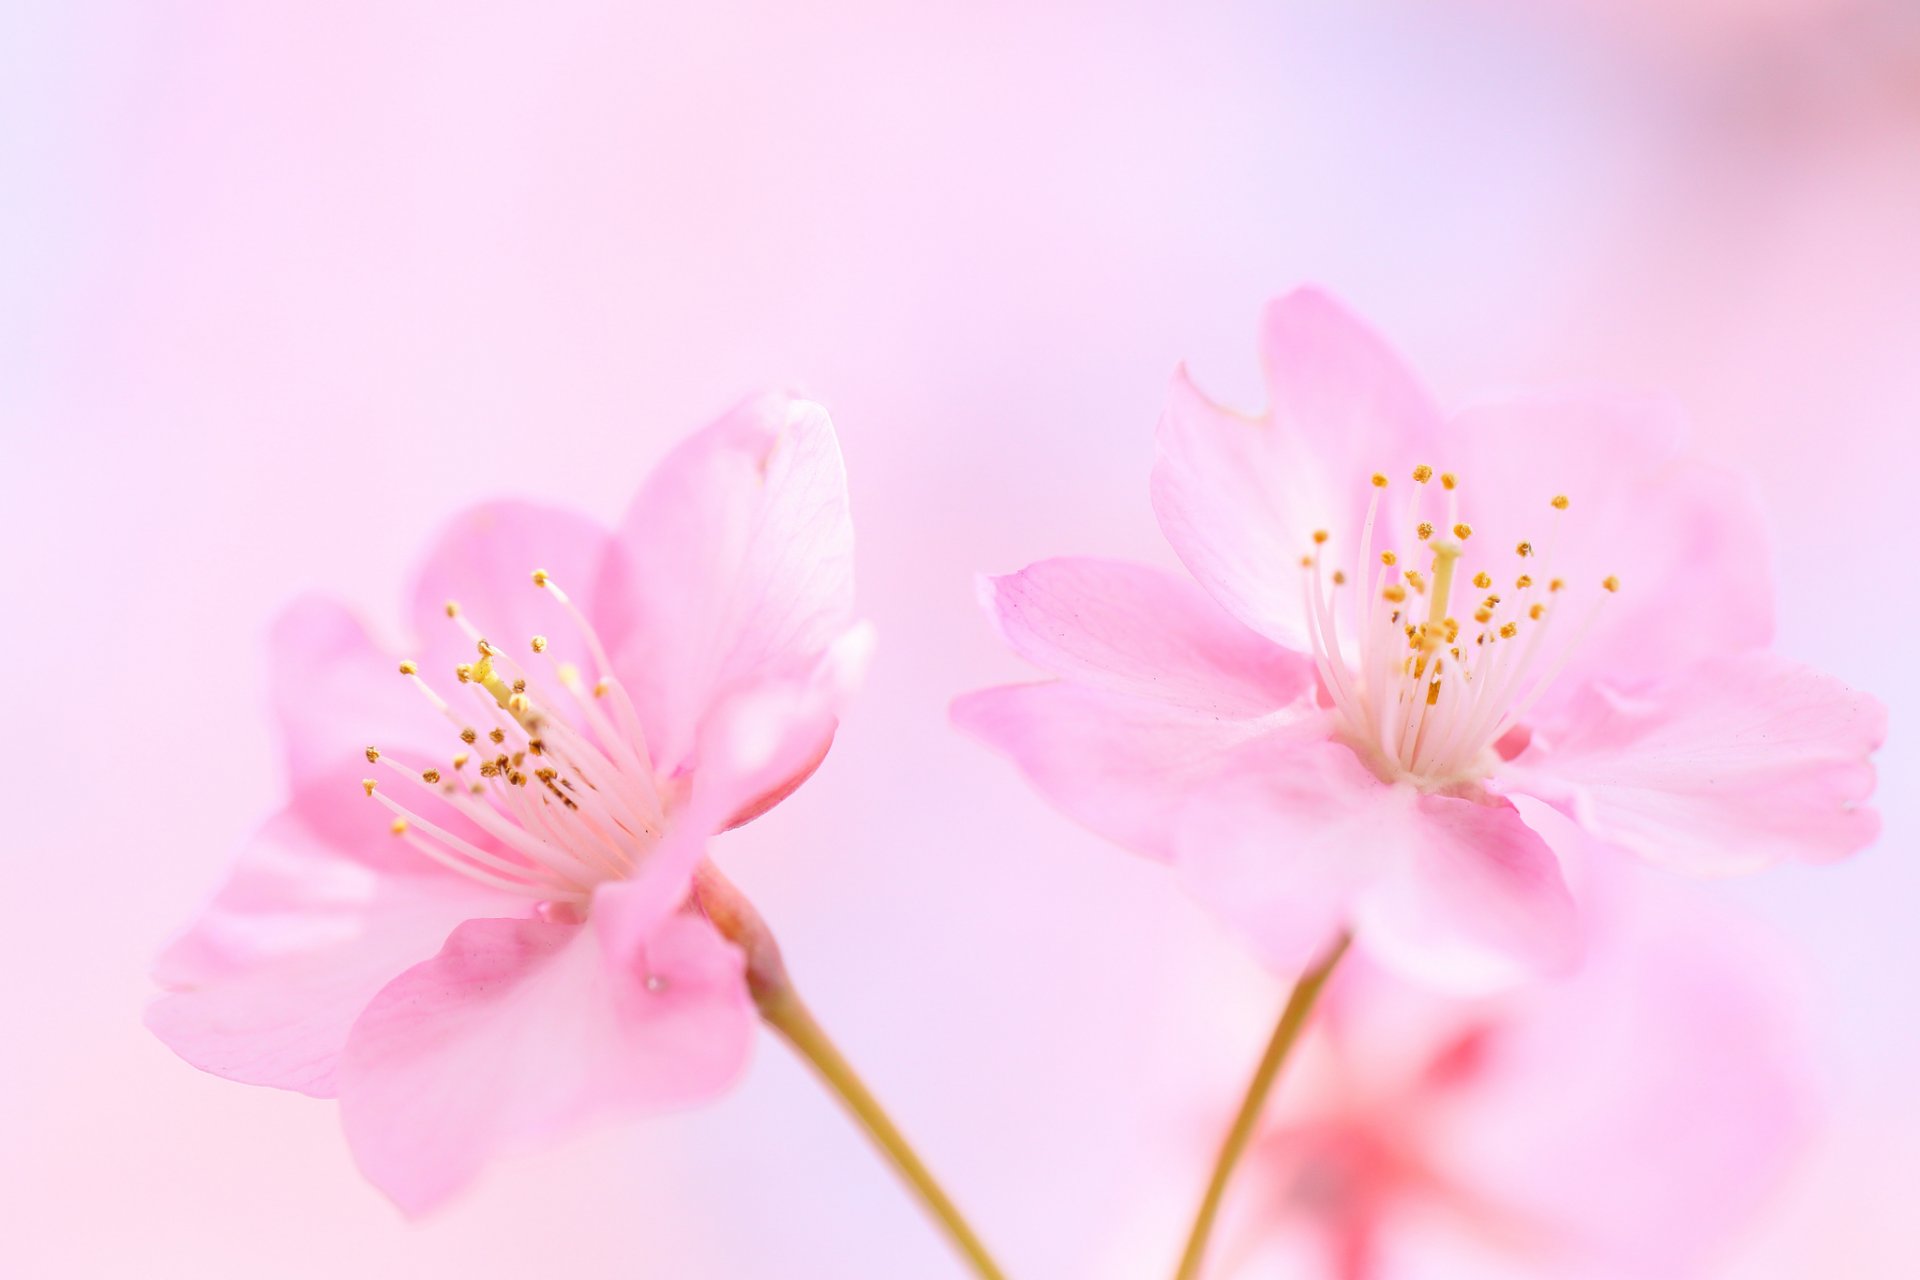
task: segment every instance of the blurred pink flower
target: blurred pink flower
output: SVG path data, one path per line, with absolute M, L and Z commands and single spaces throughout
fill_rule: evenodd
M 187 1061 L 223 1077 L 336 1098 L 359 1166 L 407 1212 L 424 1212 L 461 1187 L 493 1151 L 540 1139 L 604 1111 L 685 1105 L 725 1090 L 742 1068 L 754 1021 L 740 954 L 688 899 L 708 835 L 759 814 L 803 781 L 829 749 L 840 700 L 864 649 L 865 628 L 852 627 L 852 535 L 841 459 L 829 417 L 815 404 L 771 395 L 749 402 L 681 445 L 651 477 L 616 531 L 567 511 L 501 501 L 459 515 L 426 555 L 412 598 L 416 658 L 388 659 L 341 606 L 313 599 L 293 605 L 273 632 L 272 700 L 285 740 L 293 797 L 254 837 L 198 922 L 159 959 L 148 1025 Z
M 1763 950 L 1693 909 L 1600 941 L 1578 978 L 1495 999 L 1455 1000 L 1412 988 L 1360 963 L 1338 974 L 1249 1158 L 1239 1201 L 1221 1240 L 1219 1275 L 1296 1275 L 1358 1280 L 1437 1275 L 1672 1276 L 1696 1273 L 1710 1250 L 1734 1234 L 1779 1186 L 1811 1127 L 1810 1087 L 1792 1007 Z M 1218 1116 L 1193 1133 L 1210 1141 Z
M 1669 867 L 1705 874 L 1745 871 L 1787 858 L 1835 859 L 1873 839 L 1871 751 L 1883 740 L 1885 711 L 1872 699 L 1766 652 L 1773 620 L 1760 517 L 1740 480 L 1681 457 L 1677 414 L 1660 404 L 1614 396 L 1543 396 L 1486 404 L 1446 417 L 1378 338 L 1321 293 L 1302 290 L 1270 306 L 1261 337 L 1271 408 L 1258 419 L 1217 407 L 1180 370 L 1161 424 L 1152 496 L 1163 531 L 1200 586 L 1152 568 L 1088 559 L 1049 560 L 982 584 L 984 603 L 1010 646 L 1057 679 L 978 692 L 955 703 L 956 722 L 1012 758 L 1047 797 L 1093 830 L 1177 867 L 1195 894 L 1244 931 L 1272 965 L 1293 973 L 1345 926 L 1377 957 L 1436 982 L 1476 988 L 1571 964 L 1579 947 L 1574 908 L 1547 840 L 1557 808 L 1604 842 Z

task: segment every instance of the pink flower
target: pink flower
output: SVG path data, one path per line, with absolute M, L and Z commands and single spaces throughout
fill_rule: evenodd
M 273 632 L 272 692 L 292 781 L 291 801 L 259 830 L 197 923 L 160 958 L 149 1026 L 190 1063 L 232 1079 L 339 1099 L 348 1141 L 363 1171 L 409 1213 L 426 1211 L 463 1186 L 494 1151 L 535 1142 L 602 1113 L 688 1105 L 727 1089 L 745 1062 L 754 1016 L 739 952 L 688 899 L 709 835 L 763 812 L 804 780 L 826 754 L 866 633 L 852 621 L 852 535 L 839 448 L 826 412 L 806 402 L 773 395 L 747 403 L 681 445 L 651 477 L 616 531 L 566 511 L 502 501 L 457 516 L 424 558 L 411 603 L 416 648 L 404 660 L 383 655 L 341 606 L 312 599 L 293 605 Z
M 1270 306 L 1261 338 L 1271 408 L 1255 419 L 1215 406 L 1179 371 L 1161 425 L 1152 496 L 1162 528 L 1200 586 L 1159 570 L 1091 559 L 1050 560 L 982 584 L 983 601 L 1009 644 L 1056 679 L 977 692 L 955 703 L 955 721 L 1012 758 L 1048 798 L 1097 832 L 1176 867 L 1195 894 L 1240 928 L 1275 967 L 1295 973 L 1344 926 L 1379 958 L 1438 982 L 1477 987 L 1571 964 L 1579 946 L 1573 907 L 1547 840 L 1564 813 L 1608 846 L 1702 875 L 1748 870 L 1789 858 L 1836 859 L 1873 839 L 1871 752 L 1884 737 L 1884 710 L 1872 699 L 1767 652 L 1772 623 L 1760 518 L 1736 478 L 1682 457 L 1677 416 L 1664 405 L 1612 396 L 1543 396 L 1483 405 L 1444 418 L 1383 342 L 1321 293 L 1303 290 Z
M 1765 950 L 1693 909 L 1634 921 L 1630 932 L 1607 937 L 1575 979 L 1493 999 L 1451 1000 L 1393 981 L 1361 963 L 1339 971 L 1253 1146 L 1218 1243 L 1218 1276 L 1286 1275 L 1368 1280 L 1405 1276 L 1670 1276 L 1696 1274 L 1711 1252 L 1748 1222 L 1780 1184 L 1808 1133 L 1812 1110 L 1795 1017 Z M 1211 1144 L 1223 1119 L 1212 1115 L 1192 1136 Z M 1189 1190 L 1171 1197 L 1182 1210 Z

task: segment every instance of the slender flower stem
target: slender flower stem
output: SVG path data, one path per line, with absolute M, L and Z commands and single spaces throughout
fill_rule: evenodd
M 1208 1187 L 1198 1209 L 1175 1280 L 1197 1280 L 1211 1233 L 1233 1173 L 1255 1131 L 1266 1101 L 1280 1071 L 1331 974 L 1350 944 L 1351 934 L 1342 934 L 1325 955 L 1296 981 L 1217 1158 Z
M 742 947 L 748 959 L 747 984 L 764 1023 L 781 1035 L 838 1098 L 904 1180 L 980 1280 L 1005 1280 L 1005 1275 L 961 1213 L 806 1006 L 791 981 L 770 930 L 752 906 L 709 862 L 697 872 L 695 890 L 698 902 L 721 933 Z

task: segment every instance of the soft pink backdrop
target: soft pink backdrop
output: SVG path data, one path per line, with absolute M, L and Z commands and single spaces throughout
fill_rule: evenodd
M 4 842 L 0 1079 L 1 1272 L 26 1275 L 225 1275 L 944 1276 L 958 1271 L 854 1133 L 779 1046 L 764 1043 L 745 1087 L 714 1110 L 622 1128 L 498 1168 L 452 1212 L 410 1228 L 353 1172 L 330 1107 L 199 1076 L 143 1032 L 144 966 L 277 795 L 260 692 L 263 627 L 293 591 L 319 585 L 391 624 L 414 547 L 458 504 L 494 492 L 561 498 L 610 518 L 669 441 L 757 384 L 795 383 L 833 407 L 851 468 L 865 609 L 881 633 L 870 689 L 819 777 L 768 821 L 728 839 L 722 857 L 773 918 L 814 1004 L 1021 1275 L 1162 1274 L 1166 1256 L 1112 1257 L 1113 1223 L 1196 1190 L 1203 1171 L 1140 1158 L 1197 1070 L 1235 1089 L 1265 1029 L 1254 1019 L 1209 1063 L 1223 991 L 1270 1006 L 1280 993 L 1160 875 L 1071 828 L 944 722 L 954 692 L 1020 673 L 975 614 L 969 575 L 1064 551 L 1168 559 L 1145 500 L 1152 427 L 1168 372 L 1182 356 L 1224 397 L 1253 398 L 1252 326 L 1261 299 L 1301 279 L 1326 283 L 1379 320 L 1448 398 L 1524 381 L 1607 381 L 1675 391 L 1693 407 L 1704 449 L 1758 472 L 1773 512 L 1786 651 L 1878 692 L 1894 706 L 1882 845 L 1848 864 L 1700 890 L 1771 927 L 1804 977 L 1828 1124 L 1773 1214 L 1727 1258 L 1728 1275 L 1908 1276 L 1920 1249 L 1904 1191 L 1920 1180 L 1913 777 L 1912 498 L 1920 452 L 1920 36 L 1887 5 L 1780 4 L 1756 27 L 1707 5 L 1668 25 L 1655 7 L 1406 4 L 1374 0 L 1328 13 L 1307 4 L 545 6 L 515 14 L 457 6 L 12 5 L 0 22 L 0 428 L 17 815 Z

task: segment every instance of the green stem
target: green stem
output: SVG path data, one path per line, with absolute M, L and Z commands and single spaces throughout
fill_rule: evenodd
M 1219 1153 L 1208 1186 L 1192 1226 L 1175 1280 L 1198 1280 L 1208 1242 L 1233 1173 L 1256 1129 L 1264 1106 L 1281 1069 L 1332 972 L 1350 944 L 1351 936 L 1344 933 L 1318 962 L 1302 975 L 1292 990 Z
M 898 1173 L 980 1280 L 1005 1280 L 1005 1275 L 948 1195 L 808 1009 L 791 982 L 772 934 L 749 902 L 708 862 L 696 873 L 696 899 L 722 934 L 742 947 L 748 960 L 747 984 L 763 1021 L 786 1041 L 840 1101 Z

